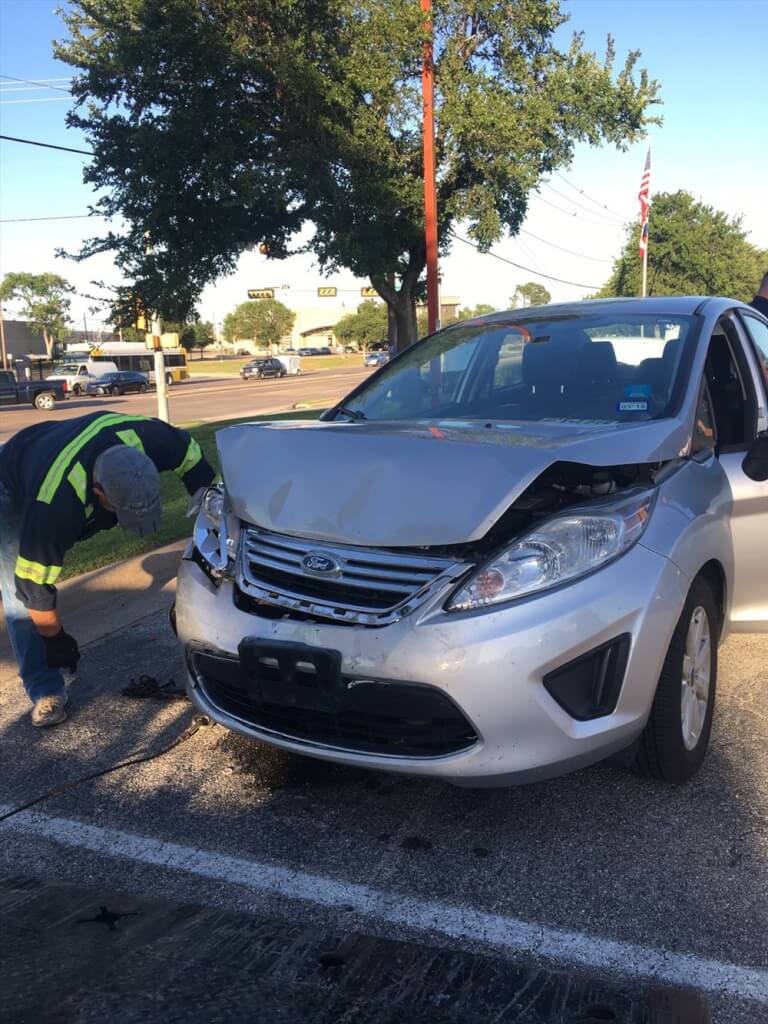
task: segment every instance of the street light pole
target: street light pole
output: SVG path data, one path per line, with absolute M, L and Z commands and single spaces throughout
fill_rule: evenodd
M 2 303 L 0 303 L 0 347 L 2 355 L 2 368 L 7 370 L 7 358 L 5 334 L 4 323 L 2 309 Z
M 428 35 L 424 43 L 422 72 L 424 194 L 426 250 L 428 331 L 432 333 L 439 329 L 438 249 L 434 122 L 434 82 L 432 0 L 420 0 L 421 8 L 425 15 L 424 27 Z

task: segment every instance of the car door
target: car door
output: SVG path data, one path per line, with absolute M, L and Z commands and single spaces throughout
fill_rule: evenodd
M 0 371 L 0 405 L 16 404 L 17 399 L 17 395 L 15 378 L 10 372 Z
M 710 343 L 712 348 L 725 335 L 732 358 L 729 368 L 722 358 L 721 378 L 729 375 L 728 384 L 710 380 L 710 386 L 731 388 L 731 396 L 719 411 L 714 393 L 716 429 L 721 430 L 717 422 L 733 414 L 736 427 L 718 448 L 718 459 L 728 479 L 732 496 L 731 529 L 734 557 L 734 576 L 730 601 L 730 628 L 737 632 L 768 632 L 768 482 L 753 481 L 744 474 L 742 466 L 747 449 L 756 435 L 768 429 L 768 397 L 765 379 L 743 320 L 734 313 L 720 320 Z M 738 429 L 738 397 L 744 402 L 743 429 Z

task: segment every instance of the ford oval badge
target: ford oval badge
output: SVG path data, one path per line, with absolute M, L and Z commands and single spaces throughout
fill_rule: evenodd
M 310 552 L 302 558 L 302 565 L 304 569 L 313 574 L 327 576 L 339 574 L 341 570 L 341 564 L 333 556 L 320 552 Z

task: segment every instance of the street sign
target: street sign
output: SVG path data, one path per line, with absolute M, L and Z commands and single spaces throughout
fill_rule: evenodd
M 378 293 L 375 288 L 371 287 L 363 287 L 360 291 L 361 296 L 364 298 L 378 298 Z
M 319 287 L 317 290 L 318 297 L 337 297 L 337 287 Z
M 274 288 L 265 288 L 261 289 L 248 289 L 247 294 L 249 299 L 274 299 Z

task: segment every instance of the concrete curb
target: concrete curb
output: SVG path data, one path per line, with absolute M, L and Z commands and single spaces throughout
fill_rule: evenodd
M 84 646 L 117 632 L 155 613 L 163 627 L 175 593 L 175 582 L 180 558 L 187 541 L 182 540 L 147 553 L 78 576 L 64 582 L 59 588 L 59 608 L 67 629 Z M 0 611 L 0 682 L 16 675 L 16 665 L 9 643 L 4 617 Z

